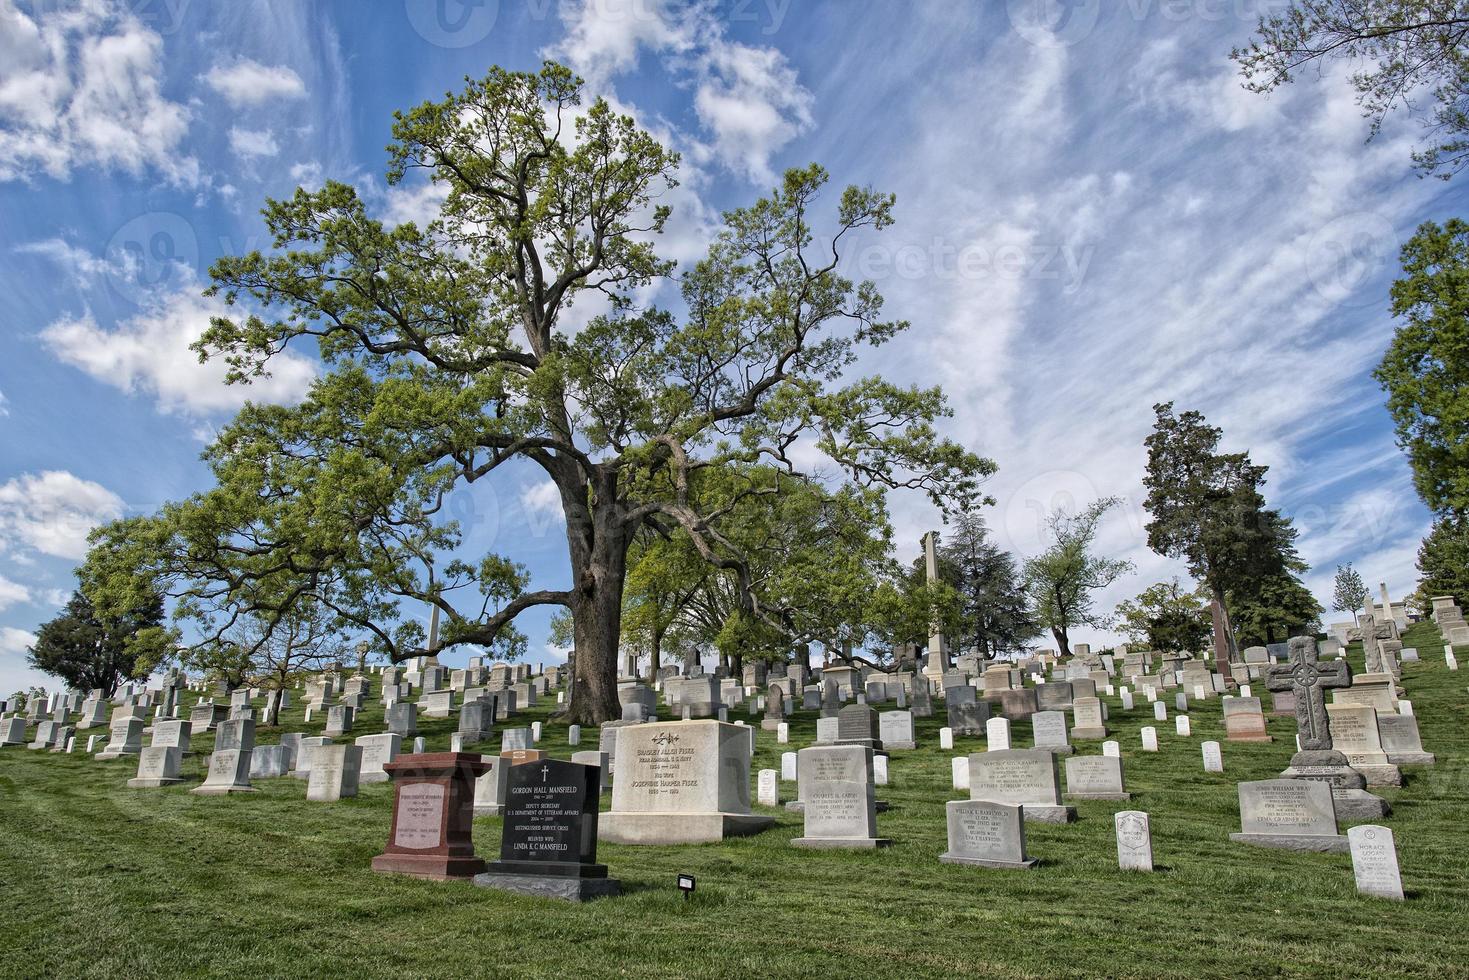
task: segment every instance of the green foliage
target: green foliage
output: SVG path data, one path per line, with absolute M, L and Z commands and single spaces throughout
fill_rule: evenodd
M 1048 517 L 1048 526 L 1053 542 L 1045 551 L 1025 562 L 1023 580 L 1035 620 L 1052 631 L 1062 657 L 1070 654 L 1069 631 L 1080 626 L 1110 626 L 1110 618 L 1095 611 L 1092 593 L 1106 587 L 1133 568 L 1131 561 L 1108 558 L 1090 554 L 1101 518 L 1120 501 L 1114 497 L 1097 500 L 1075 516 L 1060 510 Z
M 170 656 L 174 636 L 163 626 L 164 612 L 161 598 L 155 595 L 152 600 L 120 616 L 104 615 L 95 608 L 84 590 L 78 590 L 69 599 L 63 612 L 38 628 L 36 644 L 28 650 L 27 661 L 31 667 L 64 680 L 69 688 L 84 691 L 100 688 L 110 694 L 120 681 L 147 677 Z
M 1321 628 L 1319 616 L 1323 610 L 1307 588 L 1288 570 L 1262 577 L 1248 587 L 1229 595 L 1234 623 L 1240 643 L 1246 646 L 1284 642 L 1293 636 L 1317 634 Z
M 214 291 L 240 313 L 215 319 L 196 346 L 201 356 L 224 359 L 237 382 L 268 373 L 271 358 L 294 344 L 317 349 L 329 368 L 300 406 L 246 406 L 205 454 L 217 486 L 150 516 L 103 528 L 92 570 L 109 602 L 122 606 L 141 588 L 166 591 L 209 642 L 246 612 L 276 617 L 304 602 L 323 605 L 394 661 L 424 652 L 422 627 L 401 617 L 402 604 L 440 608 L 443 649 L 469 643 L 512 655 L 525 646 L 512 624 L 524 609 L 546 605 L 570 608 L 579 679 L 569 711 L 584 723 L 612 718 L 628 550 L 641 533 L 685 538 L 730 594 L 714 634 L 734 615 L 774 633 L 791 631 L 798 599 L 838 595 L 832 614 L 852 607 L 857 580 L 832 591 L 839 569 L 809 588 L 791 577 L 814 569 L 809 560 L 762 580 L 737 522 L 745 500 L 827 484 L 796 466 L 787 451 L 803 440 L 823 453 L 853 497 L 916 489 L 945 508 L 973 506 L 993 465 L 938 435 L 934 422 L 949 412 L 941 392 L 845 376 L 863 349 L 887 342 L 909 325 L 885 317 L 877 288 L 838 275 L 842 248 L 892 223 L 893 196 L 856 186 L 823 203 L 827 174 L 818 166 L 790 170 L 767 198 L 728 212 L 707 257 L 679 275 L 652 247 L 669 214 L 656 198 L 676 183 L 677 157 L 602 99 L 582 107 L 582 81 L 549 63 L 538 74 L 494 70 L 462 91 L 395 116 L 388 177 L 394 184 L 418 170 L 449 191 L 438 220 L 389 228 L 370 216 L 354 189 L 340 182 L 267 204 L 264 215 L 273 251 L 221 258 L 211 270 Z M 511 459 L 536 464 L 558 488 L 567 529 L 570 588 L 532 590 L 524 569 L 501 554 L 446 560 L 464 542 L 461 528 L 440 513 L 447 494 L 489 476 Z M 609 304 L 579 331 L 562 328 L 562 315 L 581 298 Z M 642 301 L 675 280 L 683 293 L 679 316 Z
M 1176 578 L 1150 586 L 1133 599 L 1118 603 L 1116 614 L 1119 630 L 1133 643 L 1146 644 L 1153 650 L 1190 652 L 1204 648 L 1213 630 L 1207 596 L 1198 590 L 1185 590 Z
M 1397 440 L 1411 463 L 1415 487 L 1426 505 L 1438 514 L 1469 513 L 1469 224 L 1453 218 L 1442 226 L 1426 222 L 1402 248 L 1403 275 L 1391 288 L 1393 315 L 1407 319 L 1397 330 L 1374 375 L 1388 394 L 1388 409 L 1393 418 Z
M 1461 607 L 1469 606 L 1469 518 L 1454 516 L 1437 518 L 1420 546 L 1417 559 L 1420 580 L 1415 594 L 1417 607 L 1425 611 L 1431 609 L 1431 599 L 1438 596 L 1453 595 Z
M 1400 107 L 1424 116 L 1425 129 L 1430 133 L 1426 147 L 1412 155 L 1416 165 L 1424 174 L 1437 172 L 1446 180 L 1469 162 L 1469 7 L 1462 0 L 1295 0 L 1287 7 L 1261 15 L 1256 38 L 1248 46 L 1232 51 L 1250 90 L 1266 94 L 1291 81 L 1302 69 L 1336 60 L 1350 64 L 1358 103 L 1371 122 L 1371 135 L 1376 136 L 1389 112 Z M 1425 113 L 1421 107 L 1431 101 L 1433 110 Z
M 957 514 L 938 552 L 940 576 L 956 588 L 961 607 L 954 629 L 946 631 L 960 649 L 978 648 L 987 657 L 1022 650 L 1028 641 L 1040 635 L 1042 627 L 1034 620 L 1015 558 L 991 539 L 983 517 L 977 511 Z M 915 575 L 923 572 L 922 560 L 915 565 Z
M 1334 611 L 1351 612 L 1356 619 L 1357 612 L 1362 608 L 1369 591 L 1360 574 L 1352 566 L 1350 562 L 1344 566 L 1338 565 L 1334 578 L 1333 607 Z
M 1231 649 L 1237 648 L 1232 597 L 1245 597 L 1264 580 L 1303 569 L 1293 546 L 1297 531 L 1279 511 L 1267 508 L 1260 490 L 1268 467 L 1253 465 L 1248 453 L 1219 453 L 1222 430 L 1209 425 L 1197 410 L 1174 414 L 1172 403 L 1155 404 L 1155 430 L 1144 440 L 1149 454 L 1143 483 L 1148 492 L 1145 505 L 1151 516 L 1147 529 L 1149 546 L 1158 554 L 1187 561 L 1190 573 L 1225 610 L 1227 639 Z

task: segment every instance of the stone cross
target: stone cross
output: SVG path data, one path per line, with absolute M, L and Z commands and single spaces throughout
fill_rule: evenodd
M 1290 663 L 1269 667 L 1266 684 L 1271 691 L 1294 691 L 1301 751 L 1324 751 L 1333 748 L 1325 702 L 1325 689 L 1348 687 L 1351 682 L 1350 668 L 1345 661 L 1334 661 L 1324 665 L 1318 662 L 1316 639 L 1312 637 L 1291 637 L 1289 643 Z
M 1381 673 L 1383 668 L 1381 652 L 1376 635 L 1377 626 L 1375 611 L 1369 596 L 1365 606 L 1365 611 L 1360 614 L 1359 621 L 1364 652 L 1364 663 L 1365 671 L 1369 673 Z

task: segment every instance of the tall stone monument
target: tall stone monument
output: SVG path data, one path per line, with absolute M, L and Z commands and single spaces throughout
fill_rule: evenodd
M 928 644 L 928 656 L 923 673 L 933 686 L 942 686 L 943 676 L 949 667 L 946 641 L 936 622 L 931 626 Z M 938 535 L 936 531 L 931 531 L 924 535 L 922 541 L 925 557 L 926 580 L 930 585 L 938 583 L 938 571 L 936 550 Z

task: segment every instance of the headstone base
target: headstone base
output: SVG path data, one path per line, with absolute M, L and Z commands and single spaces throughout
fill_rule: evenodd
M 130 751 L 126 750 L 117 752 L 103 752 L 95 755 L 94 759 L 98 761 L 109 761 L 129 756 L 137 756 L 141 754 L 141 747 Z M 42 748 L 47 746 L 31 746 L 34 748 Z
M 1250 844 L 1261 847 L 1299 851 L 1309 851 L 1339 853 L 1349 853 L 1348 837 L 1341 835 L 1307 835 L 1230 833 L 1230 841 Z
M 1436 764 L 1436 757 L 1433 753 L 1421 752 L 1389 752 L 1388 756 L 1389 762 L 1395 766 L 1408 765 L 1431 765 Z
M 173 778 L 132 778 L 127 781 L 127 787 L 132 788 L 160 788 L 178 784 L 186 781 L 181 777 Z
M 1068 756 L 1074 754 L 1076 750 L 1074 746 L 1069 745 L 1040 745 L 1034 746 L 1035 749 L 1048 751 L 1054 755 Z
M 808 849 L 877 849 L 891 846 L 891 840 L 884 838 L 859 838 L 851 837 L 829 838 L 817 838 L 804 837 L 791 840 L 791 846 Z
M 1057 806 L 1024 804 L 1022 808 L 1023 819 L 1028 822 L 1055 824 L 1066 824 L 1076 820 L 1076 807 L 1065 805 Z
M 1348 821 L 1380 820 L 1391 814 L 1391 808 L 1387 801 L 1362 789 L 1356 789 L 1333 787 L 1333 801 L 1338 820 Z
M 201 795 L 225 795 L 235 793 L 253 793 L 258 792 L 257 788 L 250 786 L 242 786 L 233 785 L 229 786 L 200 786 L 190 791 L 194 794 Z
M 1274 737 L 1267 734 L 1230 734 L 1226 733 L 1226 741 L 1230 742 L 1251 743 L 1273 743 Z
M 1087 728 L 1073 727 L 1070 731 L 1070 737 L 1074 740 L 1102 740 L 1108 738 L 1108 732 L 1105 727 L 1091 728 Z
M 1029 859 L 1019 862 L 1012 862 L 996 861 L 956 856 L 948 853 L 944 853 L 939 856 L 940 863 L 1013 870 L 1027 870 L 1036 867 L 1039 863 L 1038 859 Z
M 503 816 L 505 806 L 501 803 L 487 803 L 485 804 L 474 804 L 474 811 L 475 816 Z
M 1363 765 L 1355 764 L 1351 767 L 1361 773 L 1368 787 L 1400 787 L 1402 783 L 1401 773 L 1396 765 Z
M 653 844 L 716 843 L 727 837 L 746 836 L 760 833 L 774 824 L 774 816 L 717 812 L 688 813 L 676 812 L 608 812 L 600 814 L 599 840 L 622 844 Z
M 778 730 L 779 726 L 784 723 L 784 719 L 770 718 L 764 718 L 761 722 L 761 729 L 765 731 L 774 731 Z
M 917 746 L 916 741 L 887 741 L 882 744 L 886 750 L 916 750 Z
M 442 881 L 477 877 L 485 871 L 486 863 L 482 858 L 438 855 L 416 855 L 392 853 L 376 855 L 372 860 L 371 867 L 374 872 L 402 874 L 425 879 Z
M 1131 800 L 1131 794 L 1127 792 L 1113 793 L 1076 793 L 1068 792 L 1064 795 L 1069 799 L 1086 801 L 1093 800 L 1102 800 L 1125 801 Z
M 474 877 L 473 884 L 478 887 L 487 888 L 528 896 L 579 902 L 620 895 L 620 883 L 617 879 L 605 878 L 570 878 L 551 876 L 517 875 L 498 873 L 482 873 Z

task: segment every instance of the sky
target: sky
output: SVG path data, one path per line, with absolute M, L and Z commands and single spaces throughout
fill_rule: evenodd
M 392 113 L 444 95 L 494 65 L 527 71 L 554 57 L 684 158 L 662 254 L 685 264 L 699 258 L 725 209 L 753 202 L 789 167 L 821 162 L 836 186 L 867 185 L 897 194 L 896 224 L 853 253 L 851 274 L 872 279 L 912 330 L 855 367 L 907 384 L 942 385 L 954 409 L 944 431 L 998 464 L 988 518 L 1001 544 L 1023 557 L 1040 551 L 1043 515 L 1113 494 L 1123 501 L 1102 528 L 1098 548 L 1137 567 L 1097 598 L 1102 609 L 1185 570 L 1147 550 L 1141 479 L 1155 401 L 1196 409 L 1225 431 L 1224 444 L 1270 466 L 1266 496 L 1296 521 L 1308 585 L 1328 609 L 1335 565 L 1352 561 L 1373 588 L 1385 581 L 1395 600 L 1415 588 L 1415 550 L 1428 525 L 1371 373 L 1393 332 L 1386 301 L 1400 246 L 1420 223 L 1461 215 L 1464 181 L 1420 179 L 1409 165 L 1418 124 L 1397 117 L 1371 142 L 1343 68 L 1311 73 L 1267 99 L 1244 91 L 1228 54 L 1278 0 L 989 0 L 980 4 L 762 0 L 677 4 L 660 0 L 416 0 L 206 3 L 195 0 L 0 0 L 0 374 L 0 692 L 55 682 L 26 668 L 25 649 L 69 595 L 90 528 L 208 487 L 200 452 L 245 400 L 293 402 L 321 370 L 309 349 L 279 359 L 268 382 L 227 387 L 221 364 L 199 362 L 188 348 L 220 306 L 201 294 L 214 259 L 263 247 L 261 205 L 329 178 L 351 182 L 384 221 L 425 220 L 437 205 L 431 186 L 384 182 Z M 569 577 L 556 495 L 532 467 L 518 467 L 449 501 L 471 551 L 500 550 L 529 567 L 535 587 L 566 587 Z M 896 496 L 891 504 L 904 558 L 941 518 L 924 499 Z M 544 609 L 521 617 L 536 663 L 565 659 L 546 643 Z

